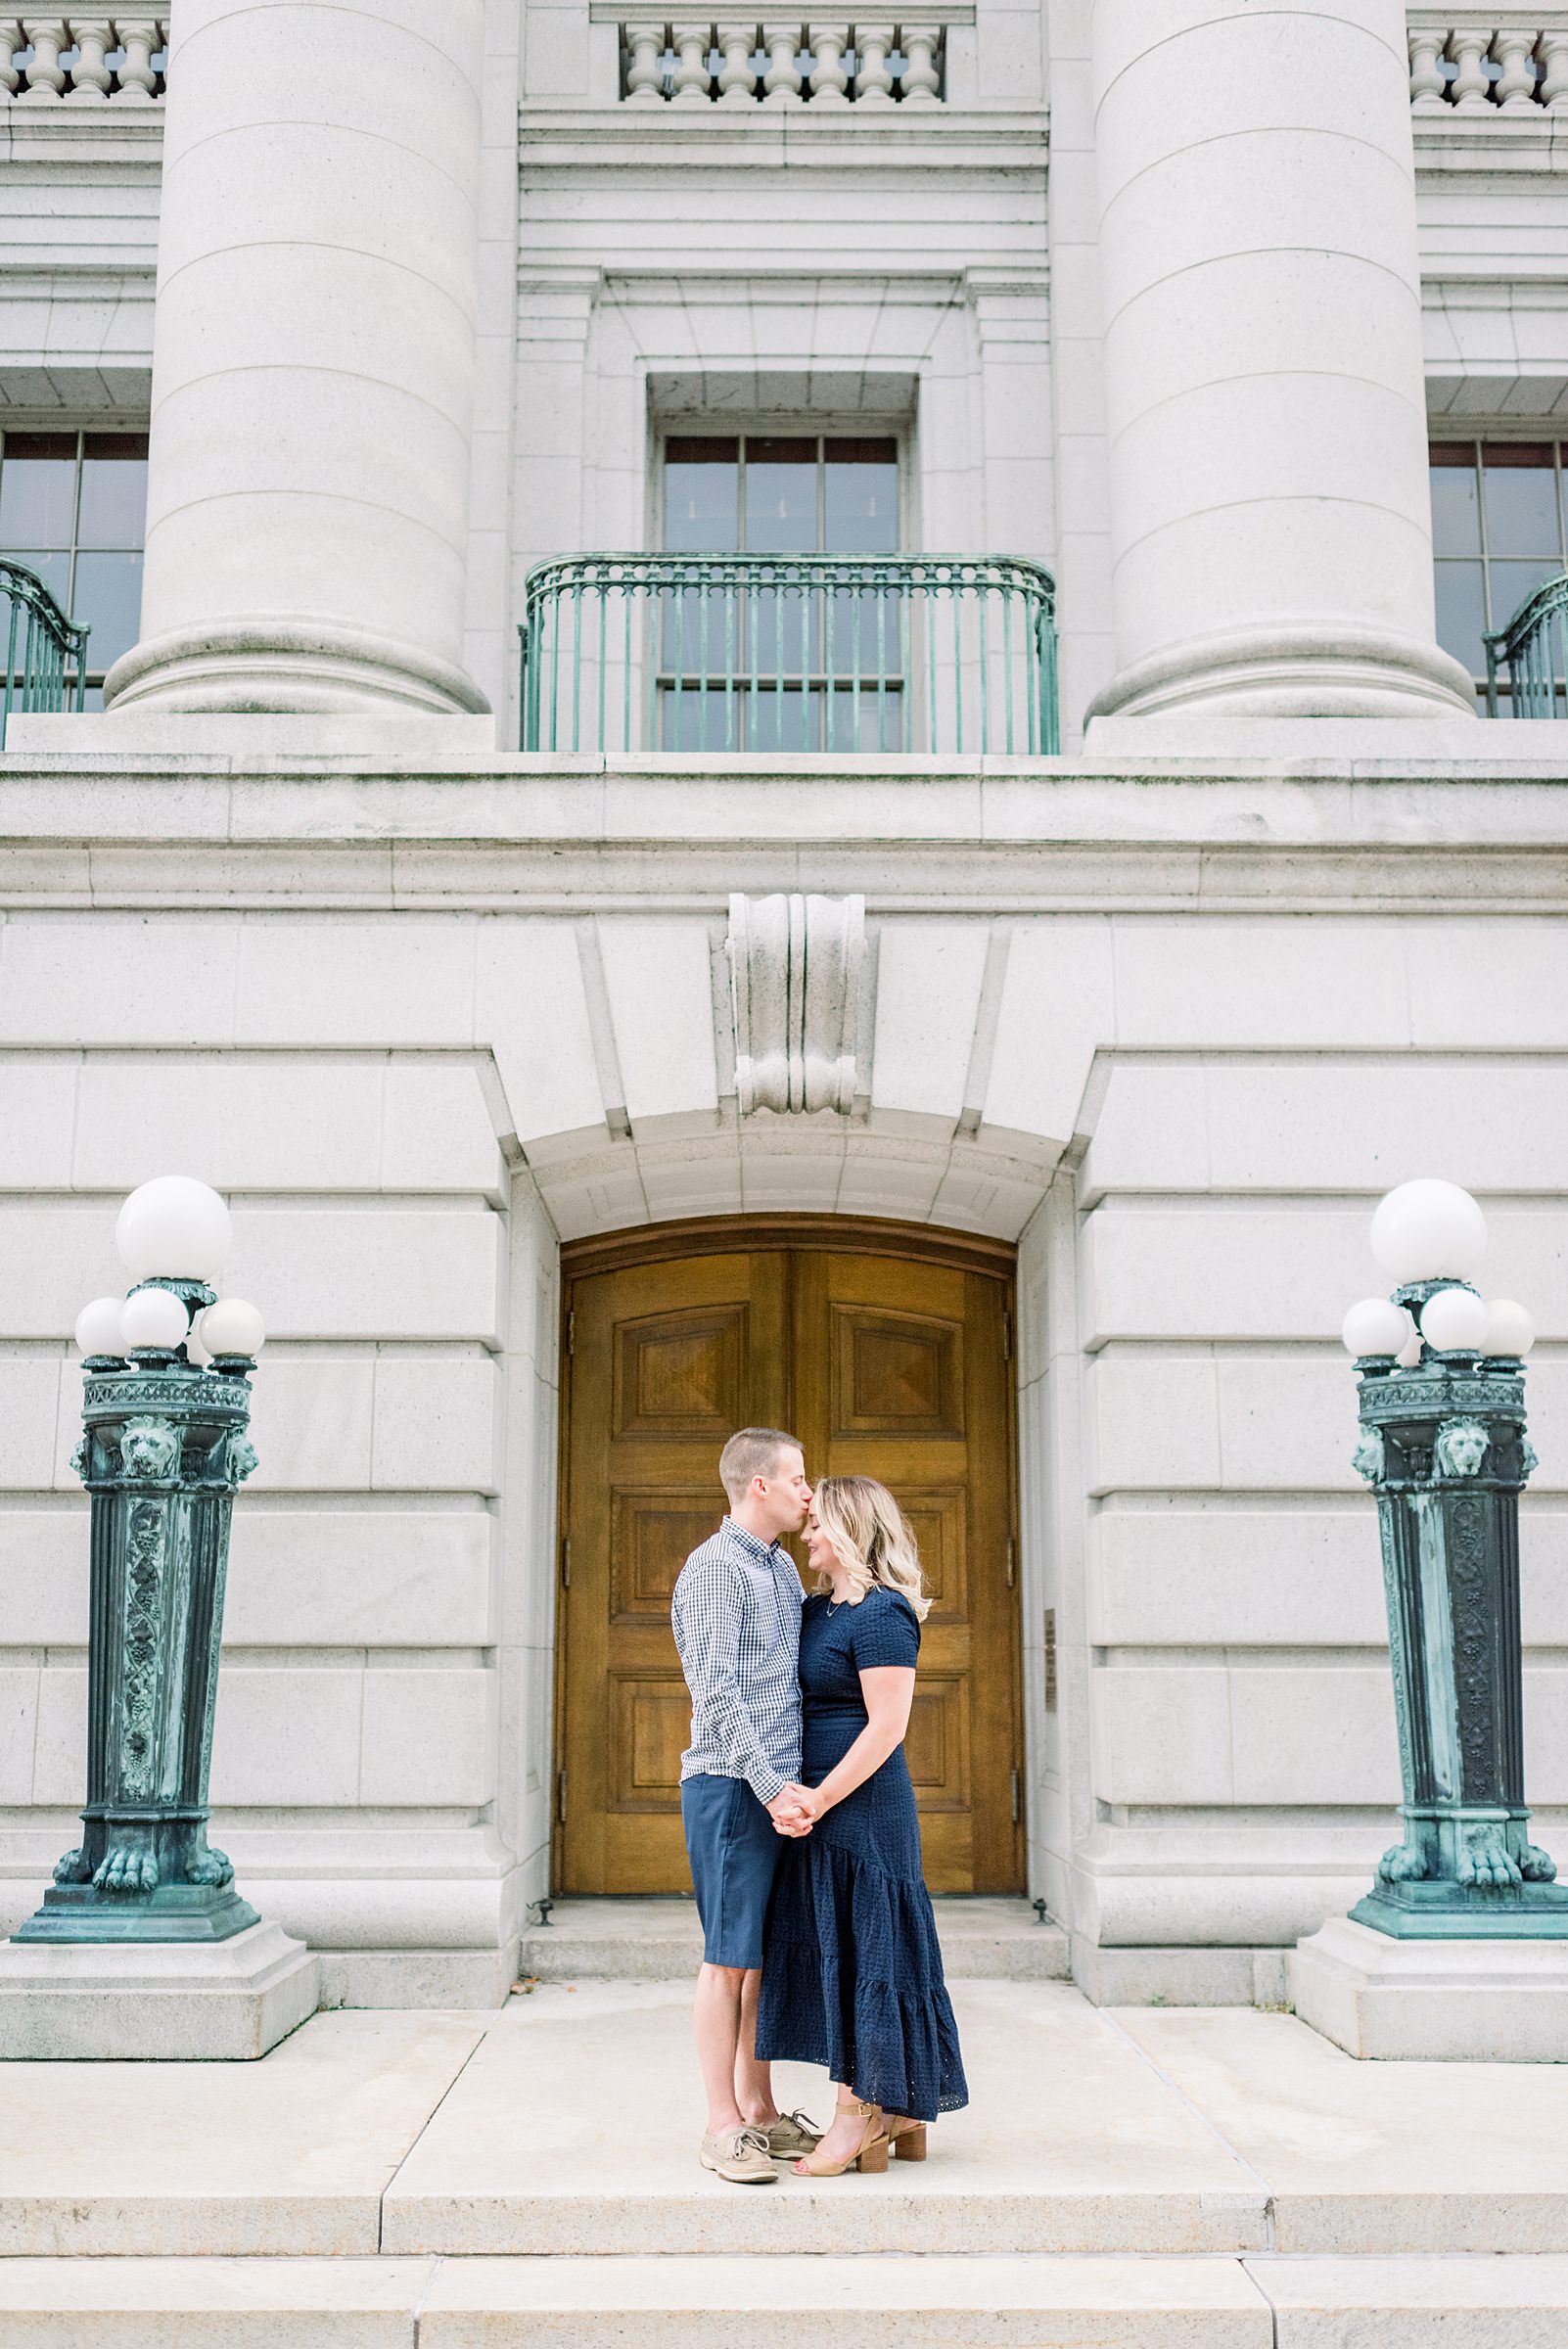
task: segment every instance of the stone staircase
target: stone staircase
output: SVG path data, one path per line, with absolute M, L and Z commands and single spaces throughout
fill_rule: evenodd
M 941 1919 L 974 2103 L 933 2131 L 931 2160 L 874 2177 L 733 2188 L 702 2171 L 685 1976 L 697 1958 L 687 1904 L 561 1905 L 528 1943 L 529 1985 L 497 2012 L 341 2011 L 317 2015 L 259 2064 L 11 2064 L 0 2081 L 0 2349 L 1560 2349 L 1568 2340 L 1568 2066 L 1359 2065 L 1288 2015 L 1229 2009 L 1095 2008 L 1060 1978 L 1063 1938 L 1019 1903 L 944 1903 Z M 779 2066 L 781 2100 L 819 2110 L 821 2074 Z
M 519 1978 L 544 1983 L 685 1980 L 695 1976 L 701 1958 L 701 1935 L 694 1902 L 689 1898 L 647 1897 L 642 1899 L 564 1899 L 550 1904 L 547 1922 L 531 1924 L 522 1939 Z M 934 1902 L 946 1973 L 951 1980 L 1067 1980 L 1071 1973 L 1067 1936 L 1054 1922 L 1041 1919 L 1026 1900 L 946 1897 Z

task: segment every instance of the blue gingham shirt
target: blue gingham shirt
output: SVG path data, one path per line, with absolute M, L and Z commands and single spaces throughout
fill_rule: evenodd
M 803 1591 L 794 1563 L 777 1543 L 765 1544 L 726 1515 L 717 1532 L 689 1555 L 677 1579 L 671 1602 L 672 1629 L 692 1702 L 691 1744 L 682 1757 L 681 1779 L 701 1774 L 743 1778 L 764 1805 L 799 1776 L 803 1753 L 799 1659 Z

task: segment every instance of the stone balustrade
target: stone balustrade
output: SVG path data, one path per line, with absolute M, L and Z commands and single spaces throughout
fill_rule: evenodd
M 1408 23 L 1411 105 L 1416 115 L 1518 115 L 1542 112 L 1568 113 L 1568 14 L 1559 14 L 1554 23 L 1545 23 L 1545 11 L 1516 15 L 1493 10 L 1487 18 L 1452 23 L 1444 17 L 1411 16 Z
M 730 107 L 809 105 L 817 108 L 935 105 L 943 101 L 944 23 L 727 23 L 637 21 L 622 24 L 623 94 L 627 104 Z
M 0 18 L 0 102 L 30 104 L 147 104 L 162 98 L 162 59 L 166 43 L 166 21 L 155 18 L 117 19 Z

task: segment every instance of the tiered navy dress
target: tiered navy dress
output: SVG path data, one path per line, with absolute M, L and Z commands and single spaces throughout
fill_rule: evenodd
M 776 1879 L 766 1936 L 757 2037 L 760 2057 L 819 2063 L 862 2099 L 893 2113 L 929 2121 L 967 2104 L 967 2089 L 922 1862 L 913 1788 L 901 1744 L 876 1773 L 799 1839 L 786 1842 Z M 815 1594 L 805 1601 L 799 1656 L 804 1703 L 803 1781 L 813 1787 L 827 1776 L 868 1723 L 858 1673 L 884 1666 L 915 1667 L 920 1643 L 919 1621 L 902 1595 L 876 1585 L 853 1606 Z

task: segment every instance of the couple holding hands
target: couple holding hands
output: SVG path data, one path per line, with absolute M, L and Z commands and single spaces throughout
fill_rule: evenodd
M 913 1791 L 902 1748 L 913 1695 L 925 1599 L 916 1546 L 891 1492 L 867 1477 L 827 1477 L 812 1493 L 799 1441 L 778 1429 L 743 1429 L 727 1442 L 718 1466 L 730 1507 L 717 1532 L 687 1558 L 672 1593 L 672 1626 L 692 1702 L 692 1743 L 682 1759 L 681 1813 L 705 1944 L 694 2015 L 708 2108 L 702 2165 L 733 2183 L 772 2183 L 778 2158 L 813 2178 L 886 2169 L 889 2155 L 924 2159 L 927 2124 L 968 2098 L 923 1865 Z M 837 2088 L 837 2113 L 824 2134 L 801 2114 L 778 2114 L 768 2067 L 775 2058 L 823 2064 Z M 818 1590 L 807 1598 L 782 1537 L 804 1531 Z

